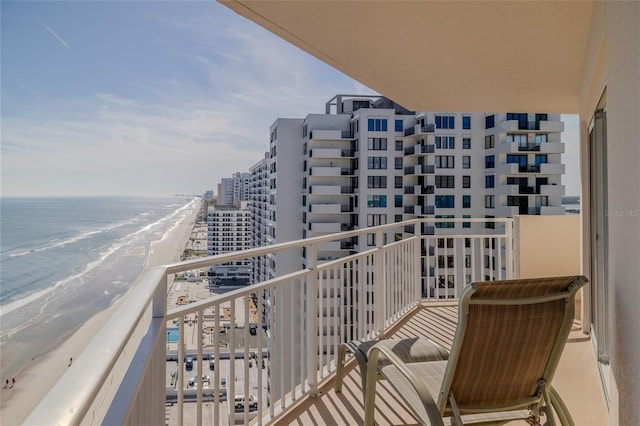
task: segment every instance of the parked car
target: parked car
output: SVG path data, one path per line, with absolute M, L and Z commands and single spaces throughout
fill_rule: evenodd
M 187 371 L 191 371 L 193 368 L 193 357 L 189 356 L 187 356 L 185 360 L 185 367 Z
M 212 358 L 209 362 L 209 367 L 211 371 L 215 370 L 215 360 L 213 359 Z
M 236 395 L 234 398 L 234 403 L 235 411 L 243 411 L 245 407 L 245 397 L 242 395 Z M 254 397 L 253 395 L 250 395 L 247 402 L 249 407 L 249 410 L 257 410 L 258 406 L 257 402 Z
M 193 387 L 197 385 L 197 376 L 194 376 L 189 379 L 189 386 L 191 386 Z M 203 375 L 202 377 L 203 385 L 209 385 L 210 383 L 210 379 L 208 375 Z

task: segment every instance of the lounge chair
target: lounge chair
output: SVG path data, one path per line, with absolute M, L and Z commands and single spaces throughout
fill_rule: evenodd
M 574 319 L 574 299 L 576 292 L 588 281 L 582 276 L 495 281 L 473 283 L 464 290 L 459 301 L 458 325 L 448 361 L 437 361 L 406 363 L 392 351 L 384 346 L 373 345 L 369 350 L 365 397 L 365 425 L 374 424 L 375 392 L 378 374 L 387 380 L 409 407 L 421 424 L 442 425 L 445 419 L 459 425 L 466 423 L 502 424 L 519 418 L 538 423 L 542 413 L 553 426 L 555 412 L 563 425 L 572 425 L 573 421 L 565 405 L 551 383 Z

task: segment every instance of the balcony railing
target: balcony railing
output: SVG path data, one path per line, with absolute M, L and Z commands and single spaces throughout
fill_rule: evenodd
M 339 343 L 350 340 L 375 338 L 395 324 L 418 304 L 444 299 L 455 300 L 470 281 L 514 278 L 513 219 L 491 219 L 496 229 L 481 229 L 484 233 L 469 235 L 428 235 L 433 229 L 434 219 L 417 219 L 407 221 L 181 262 L 151 269 L 125 299 L 115 314 L 54 387 L 27 420 L 26 424 L 165 424 L 166 403 L 172 405 L 170 423 L 182 425 L 187 417 L 197 424 L 233 424 L 237 421 L 267 424 L 278 419 L 304 395 L 317 395 L 320 383 L 334 374 L 336 349 Z M 297 249 L 306 253 L 306 268 L 249 286 L 186 304 L 179 301 L 168 310 L 166 301 L 176 302 L 173 274 L 204 270 L 229 262 L 248 261 Z M 320 264 L 318 254 L 322 245 L 334 242 L 351 243 L 359 241 L 360 252 Z M 436 219 L 440 222 L 481 222 L 486 219 Z M 385 235 L 403 235 L 401 240 L 383 245 Z M 175 344 L 167 339 L 167 322 L 177 335 Z M 424 232 L 414 235 L 402 231 L 419 229 Z M 246 403 L 231 401 L 232 396 L 242 398 Z M 194 377 L 192 385 L 188 385 L 187 374 Z

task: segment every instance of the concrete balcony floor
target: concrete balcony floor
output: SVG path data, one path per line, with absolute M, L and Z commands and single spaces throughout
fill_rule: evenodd
M 553 384 L 569 408 L 576 425 L 593 425 L 602 426 L 608 424 L 608 412 L 593 351 L 592 344 L 588 336 L 582 333 L 580 322 L 576 321 L 564 350 Z M 364 411 L 359 372 L 355 360 L 351 359 L 347 366 L 342 393 L 336 394 L 333 388 L 334 376 L 321 385 L 321 397 L 305 397 L 288 413 L 275 424 L 280 425 L 355 425 L 364 423 Z M 397 338 L 417 336 L 426 336 L 450 350 L 457 323 L 457 306 L 445 305 L 433 306 L 421 306 L 408 315 L 390 332 L 390 337 Z M 377 388 L 375 421 L 381 425 L 410 425 L 418 423 L 403 402 L 385 381 L 380 381 Z M 528 424 L 525 422 L 513 422 L 510 424 Z

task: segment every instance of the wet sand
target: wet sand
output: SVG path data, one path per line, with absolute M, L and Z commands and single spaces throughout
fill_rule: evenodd
M 31 411 L 49 391 L 67 369 L 73 368 L 73 364 L 69 365 L 71 357 L 76 359 L 95 335 L 117 309 L 121 302 L 128 295 L 126 294 L 106 310 L 99 313 L 84 324 L 81 328 L 54 350 L 34 360 L 23 369 L 15 378 L 16 382 L 14 388 L 2 388 L 0 395 L 0 425 L 21 425 Z M 178 223 L 163 240 L 154 243 L 151 248 L 151 252 L 147 268 L 179 260 L 182 253 L 191 235 L 197 213 L 195 209 L 193 215 L 187 216 Z M 140 281 L 138 277 L 132 288 Z M 137 256 L 139 253 L 130 253 Z

